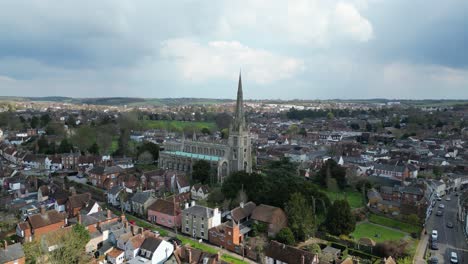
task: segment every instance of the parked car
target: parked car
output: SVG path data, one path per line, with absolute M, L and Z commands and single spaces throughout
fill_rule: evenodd
M 439 248 L 438 249 L 438 244 L 436 242 L 432 242 L 430 245 L 430 248 L 433 250 L 438 250 Z
M 458 264 L 458 258 L 457 253 L 452 251 L 450 254 L 450 263 L 456 264 L 457 262 Z
M 446 225 L 448 228 L 453 228 L 454 226 L 453 222 L 449 221 L 448 221 Z
M 445 207 L 445 205 L 443 204 L 439 204 L 439 206 L 437 206 L 441 209 L 444 209 Z
M 437 199 L 437 201 L 441 201 L 442 199 L 442 198 L 438 196 Z
M 436 241 L 438 238 L 438 231 L 437 230 L 433 230 L 431 234 L 431 237 L 432 241 Z
M 447 201 L 451 201 L 451 199 L 448 195 L 445 200 Z
M 429 264 L 438 264 L 438 260 L 437 257 L 434 256 L 429 259 Z
M 443 214 L 444 213 L 440 210 L 439 210 L 436 212 L 436 216 L 442 216 Z

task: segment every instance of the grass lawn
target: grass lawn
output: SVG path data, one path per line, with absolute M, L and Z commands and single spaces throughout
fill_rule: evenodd
M 399 240 L 406 236 L 405 232 L 400 232 L 387 228 L 377 225 L 370 223 L 362 223 L 357 225 L 356 224 L 356 228 L 354 232 L 349 235 L 353 236 L 357 240 L 363 237 L 369 238 L 377 242 L 381 242 L 391 240 Z M 380 237 L 374 237 L 377 233 Z
M 395 228 L 407 233 L 411 233 L 415 232 L 419 234 L 421 232 L 422 228 L 419 226 L 414 225 L 389 218 L 382 216 L 372 214 L 368 217 L 370 222 L 390 227 Z
M 195 129 L 199 131 L 204 128 L 208 128 L 212 132 L 216 130 L 216 124 L 212 122 L 197 122 L 183 121 L 179 121 L 171 120 L 173 121 L 161 120 L 145 120 L 143 121 L 142 121 L 145 128 L 150 129 L 166 129 L 172 131 L 177 131 L 181 132 L 185 129 Z
M 185 237 L 178 234 L 177 238 L 181 240 L 183 245 L 189 244 L 191 247 L 199 249 L 212 254 L 217 254 L 218 250 L 206 244 L 200 243 L 191 239 Z M 226 254 L 221 255 L 221 259 L 227 262 L 237 264 L 245 264 L 248 262 L 242 261 L 242 260 Z
M 331 202 L 332 202 L 338 199 L 347 199 L 352 209 L 363 207 L 365 206 L 363 201 L 362 194 L 357 191 L 349 189 L 346 189 L 346 190 L 342 192 L 340 191 L 336 192 L 325 189 L 320 189 L 325 193 L 326 193 Z

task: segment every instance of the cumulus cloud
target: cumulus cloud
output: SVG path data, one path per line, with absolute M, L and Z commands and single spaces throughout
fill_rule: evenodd
M 252 48 L 235 41 L 212 41 L 205 44 L 189 39 L 172 39 L 164 42 L 160 51 L 161 56 L 166 59 L 173 60 L 176 66 L 180 71 L 183 77 L 188 80 L 198 81 L 202 81 L 213 78 L 236 79 L 236 73 L 241 69 L 250 80 L 260 84 L 265 84 L 284 79 L 291 78 L 296 74 L 304 70 L 304 65 L 302 61 L 294 58 L 275 54 L 265 50 Z
M 254 0 L 247 2 L 232 1 L 225 6 L 224 14 L 221 18 L 220 23 L 220 32 L 228 35 L 254 31 L 261 36 L 275 38 L 279 41 L 291 42 L 304 45 L 315 45 L 324 46 L 331 42 L 336 37 L 343 37 L 360 42 L 365 42 L 371 39 L 373 35 L 373 29 L 370 21 L 360 14 L 359 8 L 368 7 L 363 1 L 355 2 L 351 1 L 345 2 L 338 1 L 302 0 L 295 0 L 291 1 L 283 0 Z

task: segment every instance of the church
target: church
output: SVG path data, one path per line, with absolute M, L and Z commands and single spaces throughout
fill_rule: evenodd
M 199 160 L 206 160 L 211 164 L 211 168 L 216 172 L 218 182 L 222 182 L 230 173 L 240 171 L 245 171 L 249 173 L 252 171 L 252 156 L 251 137 L 249 133 L 249 129 L 245 119 L 243 101 L 243 96 L 241 74 L 239 77 L 235 115 L 229 129 L 229 136 L 227 142 L 216 143 L 193 140 L 186 140 L 184 136 L 181 141 L 176 141 L 166 142 L 164 146 L 164 151 L 160 151 L 159 164 L 160 168 L 186 172 L 187 174 L 191 173 L 193 163 Z

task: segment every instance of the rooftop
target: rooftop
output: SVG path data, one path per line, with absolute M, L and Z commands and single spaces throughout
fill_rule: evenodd
M 217 156 L 206 155 L 193 153 L 178 151 L 165 151 L 161 153 L 167 153 L 167 154 L 179 156 L 205 160 L 212 161 L 219 161 L 221 158 Z

